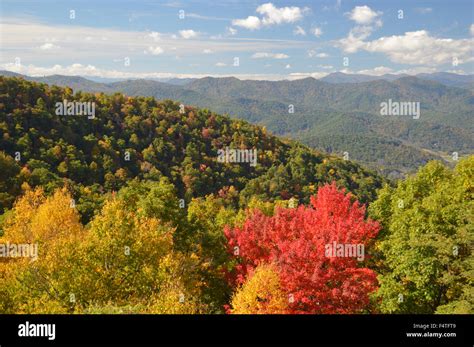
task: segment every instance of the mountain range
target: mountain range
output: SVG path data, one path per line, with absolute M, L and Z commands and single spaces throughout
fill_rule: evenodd
M 161 99 L 173 99 L 189 105 L 194 105 L 239 118 L 264 126 L 274 134 L 295 139 L 318 149 L 351 158 L 392 177 L 399 177 L 411 172 L 431 159 L 452 160 L 454 151 L 460 156 L 474 152 L 474 124 L 472 120 L 474 99 L 472 89 L 474 76 L 448 73 L 421 74 L 416 76 L 396 75 L 371 76 L 334 73 L 321 79 L 307 78 L 290 81 L 266 81 L 240 80 L 234 77 L 220 78 L 205 77 L 200 79 L 172 80 L 165 82 L 154 80 L 127 80 L 108 82 L 93 81 L 82 77 L 56 75 L 41 77 L 30 77 L 2 70 L 1 75 L 22 77 L 26 79 L 49 84 L 69 87 L 76 91 L 113 93 L 118 92 L 132 96 L 151 96 Z M 381 104 L 389 100 L 396 102 L 420 103 L 420 119 L 409 116 L 381 116 Z

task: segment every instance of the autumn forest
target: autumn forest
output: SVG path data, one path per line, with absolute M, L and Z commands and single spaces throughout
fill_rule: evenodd
M 472 252 L 474 217 L 474 156 L 460 156 L 454 165 L 432 160 L 404 179 L 394 180 L 350 160 L 315 150 L 292 140 L 273 136 L 266 128 L 176 101 L 120 94 L 88 93 L 13 77 L 0 77 L 0 313 L 72 313 L 232 314 L 474 313 L 474 294 L 472 270 Z M 94 115 L 58 112 L 57 105 L 66 102 L 94 105 Z

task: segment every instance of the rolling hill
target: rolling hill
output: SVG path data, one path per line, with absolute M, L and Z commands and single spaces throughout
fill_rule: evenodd
M 474 122 L 472 121 L 474 98 L 471 90 L 452 86 L 468 85 L 471 77 L 445 73 L 425 74 L 418 77 L 393 75 L 387 75 L 383 78 L 373 80 L 371 76 L 338 74 L 320 80 L 309 78 L 291 81 L 256 81 L 233 78 L 205 78 L 190 80 L 177 85 L 153 80 L 131 80 L 108 83 L 98 83 L 79 77 L 62 76 L 28 77 L 23 78 L 44 83 L 71 87 L 75 90 L 110 93 L 118 92 L 132 96 L 152 96 L 158 99 L 176 99 L 186 104 L 207 108 L 264 126 L 274 134 L 299 140 L 315 148 L 340 155 L 348 151 L 349 157 L 383 173 L 398 177 L 414 170 L 431 159 L 449 159 L 453 152 L 457 152 L 460 156 L 474 152 Z M 419 102 L 421 111 L 420 120 L 408 116 L 380 116 L 380 103 L 390 100 L 404 102 Z M 289 112 L 290 108 L 294 108 L 294 113 Z

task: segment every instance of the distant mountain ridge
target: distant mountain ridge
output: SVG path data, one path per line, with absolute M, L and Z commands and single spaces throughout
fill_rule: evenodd
M 128 80 L 109 83 L 99 83 L 80 77 L 64 76 L 30 77 L 1 72 L 5 75 L 12 75 L 34 81 L 70 87 L 75 91 L 114 93 L 118 92 L 132 96 L 153 96 L 159 99 L 171 99 L 228 114 L 264 126 L 277 135 L 291 137 L 316 148 L 341 155 L 346 152 L 353 159 L 357 160 L 386 174 L 398 175 L 410 172 L 431 159 L 449 159 L 454 151 L 460 155 L 472 153 L 474 149 L 474 125 L 472 121 L 474 99 L 472 90 L 451 86 L 447 84 L 468 84 L 471 77 L 446 73 L 433 74 L 422 77 L 390 75 L 373 80 L 363 75 L 332 74 L 333 82 L 322 79 L 307 78 L 290 81 L 266 81 L 240 80 L 234 77 L 218 78 L 208 77 L 186 81 L 183 86 L 152 80 Z M 421 120 L 414 120 L 410 117 L 381 117 L 380 112 L 380 103 L 389 100 L 419 102 L 421 109 Z M 438 82 L 433 79 L 442 79 L 445 83 Z
M 474 75 L 463 75 L 446 72 L 438 72 L 434 73 L 421 73 L 412 76 L 424 80 L 434 81 L 440 83 L 453 87 L 472 89 L 474 88 Z M 406 74 L 385 74 L 377 76 L 373 75 L 355 74 L 347 74 L 339 72 L 335 72 L 321 78 L 320 80 L 331 83 L 357 83 L 381 80 L 394 81 L 398 79 L 411 76 Z

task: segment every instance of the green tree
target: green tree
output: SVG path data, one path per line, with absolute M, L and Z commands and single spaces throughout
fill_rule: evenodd
M 3 213 L 6 208 L 10 208 L 16 196 L 20 191 L 20 186 L 17 175 L 18 176 L 20 172 L 20 167 L 12 157 L 0 151 L 0 213 Z
M 474 186 L 474 155 L 459 162 L 454 171 L 437 162 L 431 162 L 420 169 L 416 175 L 400 182 L 396 188 L 384 187 L 379 194 L 379 199 L 370 205 L 370 215 L 382 222 L 383 230 L 378 245 L 382 262 L 379 279 L 380 287 L 377 293 L 381 311 L 387 313 L 470 313 L 474 311 L 472 266 L 473 262 L 471 247 L 473 240 Z

